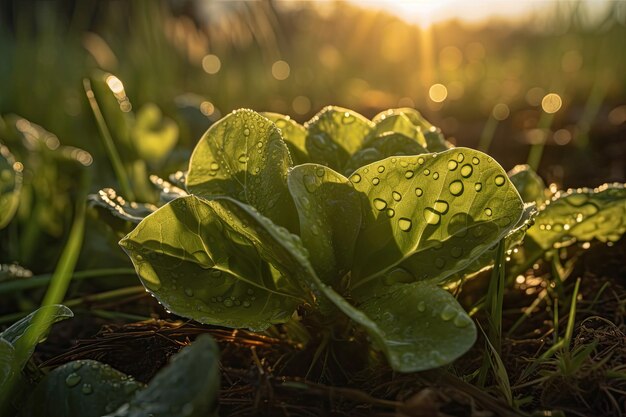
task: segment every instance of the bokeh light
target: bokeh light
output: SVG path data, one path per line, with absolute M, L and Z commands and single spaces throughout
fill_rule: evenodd
M 279 61 L 274 62 L 271 69 L 272 75 L 275 79 L 280 81 L 285 80 L 289 77 L 290 73 L 290 66 L 286 61 L 282 60 L 277 60 Z
M 218 56 L 211 54 L 207 54 L 209 55 L 204 56 L 202 60 L 202 68 L 206 73 L 211 75 L 216 74 L 220 71 L 221 67 L 221 61 Z
M 549 93 L 542 98 L 541 105 L 543 110 L 547 113 L 552 114 L 557 112 L 561 108 L 562 104 L 562 99 L 558 94 L 554 93 Z
M 448 93 L 447 88 L 442 84 L 438 83 L 432 85 L 429 90 L 429 97 L 432 101 L 436 103 L 440 103 L 444 101 L 447 97 Z
M 508 118 L 510 114 L 510 111 L 509 106 L 503 103 L 499 103 L 494 106 L 492 113 L 493 117 L 498 121 L 502 121 Z

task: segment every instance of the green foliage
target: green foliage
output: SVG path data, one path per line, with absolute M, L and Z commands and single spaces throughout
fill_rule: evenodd
M 393 368 L 406 373 L 447 364 L 465 352 L 475 341 L 476 330 L 472 321 L 449 293 L 437 286 L 449 280 L 494 245 L 519 223 L 523 210 L 522 201 L 501 167 L 485 154 L 467 148 L 449 149 L 443 140 L 435 143 L 444 153 L 428 153 L 422 128 L 436 132 L 417 112 L 399 109 L 372 122 L 349 110 L 328 106 L 302 128 L 282 115 L 268 114 L 281 128 L 268 119 L 250 110 L 238 110 L 213 125 L 201 139 L 191 157 L 186 183 L 190 195 L 176 198 L 143 219 L 120 243 L 130 256 L 143 283 L 169 311 L 206 323 L 236 328 L 264 329 L 271 325 L 289 321 L 299 305 L 326 316 L 325 322 L 341 311 L 368 333 L 375 346 L 384 352 Z M 297 159 L 315 162 L 294 166 L 288 149 L 297 149 Z M 335 171 L 355 166 L 349 180 Z
M 74 417 L 100 417 L 107 413 L 111 413 L 130 400 L 138 389 L 142 388 L 143 384 L 137 382 L 120 372 L 105 364 L 92 360 L 77 360 L 65 364 L 48 373 L 38 384 L 25 404 L 20 415 L 35 417 L 57 416 Z
M 575 242 L 586 242 L 595 239 L 605 242 L 618 240 L 626 231 L 626 188 L 624 184 L 613 183 L 603 185 L 594 189 L 583 188 L 557 193 L 539 209 L 535 222 L 535 226 L 528 230 L 525 242 L 525 257 L 532 262 L 542 256 L 546 251 L 567 246 Z
M 549 193 L 544 182 L 538 174 L 528 165 L 518 165 L 508 172 L 508 176 L 520 194 L 523 201 L 529 203 L 534 202 L 538 205 L 542 205 L 549 196 Z
M 161 164 L 168 156 L 178 141 L 178 135 L 179 131 L 178 126 L 173 120 L 163 116 L 162 112 L 156 104 L 149 103 L 140 108 L 137 113 L 135 122 L 131 130 L 131 137 L 136 148 L 139 157 L 153 164 Z
M 91 360 L 80 360 L 67 363 L 48 373 L 38 384 L 20 415 L 37 417 L 60 416 L 100 417 L 104 415 L 111 417 L 136 417 L 149 415 L 156 417 L 195 417 L 215 415 L 217 394 L 219 390 L 220 380 L 218 361 L 219 353 L 217 345 L 209 335 L 200 335 L 192 344 L 184 348 L 152 379 L 147 387 L 128 376 L 104 364 Z
M 17 164 L 14 158 L 7 147 L 0 144 L 0 229 L 4 228 L 11 220 L 16 212 L 19 200 L 22 183 L 22 168 L 21 164 Z

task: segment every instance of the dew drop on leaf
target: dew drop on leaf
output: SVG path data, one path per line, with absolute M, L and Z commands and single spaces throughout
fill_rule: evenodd
M 449 170 L 452 171 L 456 169 L 457 169 L 458 165 L 457 161 L 453 160 L 450 160 L 447 165 Z
M 303 178 L 303 183 L 305 187 L 305 188 L 308 192 L 313 193 L 317 189 L 317 185 L 316 180 L 313 176 L 309 175 L 304 175 Z
M 441 214 L 445 214 L 448 212 L 449 206 L 449 205 L 446 201 L 442 200 L 436 200 L 434 204 L 433 209 L 437 212 Z
M 459 328 L 464 328 L 468 326 L 473 322 L 470 318 L 463 314 L 459 314 L 454 318 L 453 323 L 454 325 Z
M 497 186 L 501 186 L 504 185 L 505 181 L 505 180 L 504 176 L 500 175 L 497 175 L 494 180 L 494 181 Z
M 420 188 L 416 188 L 415 191 L 416 196 L 420 197 L 421 196 L 423 195 L 423 190 Z
M 449 321 L 456 317 L 457 315 L 457 311 L 452 306 L 448 305 L 446 305 L 442 310 L 440 316 L 443 321 Z
M 86 395 L 93 393 L 93 388 L 91 384 L 87 383 L 86 383 L 82 385 L 81 392 Z
M 463 253 L 463 249 L 460 247 L 454 247 L 451 249 L 451 253 L 452 257 L 457 258 L 461 257 L 461 256 Z
M 223 302 L 223 305 L 226 307 L 231 307 L 233 306 L 233 302 L 230 298 L 226 298 Z
M 435 265 L 439 268 L 443 268 L 445 265 L 445 260 L 443 258 L 439 257 L 435 259 Z
M 82 380 L 81 376 L 75 373 L 71 373 L 66 377 L 65 382 L 68 387 L 73 387 L 77 385 Z
M 358 174 L 354 174 L 353 176 L 352 174 L 351 181 L 354 183 L 359 183 L 361 180 L 361 176 Z
M 429 207 L 428 207 L 424 209 L 424 217 L 426 222 L 431 225 L 436 225 L 440 223 L 441 217 L 440 213 Z
M 387 206 L 387 202 L 379 198 L 377 198 L 373 200 L 374 206 L 377 210 L 381 211 L 385 209 Z
M 316 175 L 319 177 L 323 177 L 324 175 L 324 169 L 322 168 L 317 168 L 315 171 Z
M 383 173 L 385 171 L 385 167 L 383 165 L 379 165 L 381 166 L 378 166 L 377 170 L 379 173 Z
M 459 180 L 454 180 L 456 181 L 451 182 L 449 186 L 449 190 L 452 195 L 457 196 L 461 195 L 463 193 L 464 187 L 463 182 Z
M 386 213 L 389 218 L 390 218 L 394 217 L 395 213 L 395 210 L 390 208 L 389 208 Z
M 213 171 L 215 171 L 219 170 L 219 164 L 215 162 L 212 162 L 210 165 L 210 169 Z
M 457 161 L 459 162 L 463 162 L 464 158 L 464 155 L 461 153 L 460 152 L 457 156 Z
M 409 170 L 405 172 L 405 178 L 408 179 L 412 178 L 414 175 L 414 171 Z
M 392 194 L 393 199 L 398 202 L 401 201 L 402 197 L 403 196 L 399 193 L 395 191 L 393 191 Z
M 372 180 L 372 184 L 374 185 L 378 185 L 380 181 L 381 180 L 377 177 L 374 177 Z
M 482 189 L 482 183 L 478 182 L 477 184 L 476 182 L 474 187 L 476 192 L 480 192 Z
M 465 178 L 467 178 L 471 176 L 473 172 L 473 169 L 471 165 L 467 164 L 466 164 L 462 166 L 461 171 L 460 171 L 462 176 Z
M 410 219 L 406 218 L 400 218 L 398 221 L 398 225 L 401 230 L 406 232 L 410 231 L 410 230 L 412 226 L 412 222 Z
M 249 136 L 250 134 L 250 130 L 247 128 L 246 127 L 243 131 L 243 133 L 245 136 Z
M 420 165 L 424 163 L 425 161 L 423 157 L 419 157 L 418 160 L 418 162 Z
M 186 288 L 185 287 L 184 292 L 188 297 L 193 297 L 194 293 L 192 289 L 190 288 Z
M 492 216 L 493 212 L 492 213 L 492 209 L 488 208 L 485 208 L 484 211 L 485 215 L 488 216 Z
M 424 175 L 426 176 L 430 175 L 430 171 L 429 169 L 425 169 L 423 172 Z
M 439 177 L 439 173 L 437 172 L 436 171 L 433 175 L 433 179 L 437 180 Z
M 478 157 L 474 157 L 472 158 L 472 162 L 474 165 L 478 165 L 480 162 L 479 158 Z
M 420 301 L 417 306 L 417 310 L 422 313 L 426 311 L 426 305 L 424 301 Z

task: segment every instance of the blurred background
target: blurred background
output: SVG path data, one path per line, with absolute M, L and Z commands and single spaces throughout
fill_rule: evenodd
M 490 153 L 507 169 L 527 161 L 532 145 L 546 145 L 536 159 L 539 173 L 556 188 L 591 186 L 626 179 L 626 1 L 481 1 L 448 0 L 430 1 L 238 1 L 144 0 L 124 1 L 85 0 L 63 1 L 4 0 L 0 7 L 0 138 L 24 167 L 24 186 L 17 217 L 0 235 L 0 262 L 18 262 L 35 271 L 49 271 L 59 254 L 72 221 L 82 171 L 93 172 L 87 188 L 91 194 L 104 187 L 114 187 L 130 200 L 155 203 L 158 195 L 147 179 L 151 173 L 164 177 L 184 168 L 195 143 L 212 122 L 238 107 L 288 114 L 303 123 L 329 103 L 349 108 L 370 117 L 387 108 L 414 106 L 458 146 L 477 147 Z M 83 265 L 129 263 L 121 251 L 110 250 L 112 238 L 95 226 L 88 229 L 84 252 L 106 240 L 107 259 L 81 257 Z M 121 185 L 102 137 L 108 135 L 116 145 L 129 183 Z M 98 103 L 102 118 L 94 117 L 92 95 Z

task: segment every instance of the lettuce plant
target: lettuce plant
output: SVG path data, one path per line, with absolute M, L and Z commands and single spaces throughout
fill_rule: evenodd
M 370 121 L 354 111 L 329 106 L 303 126 L 282 115 L 239 109 L 216 123 L 202 136 L 191 157 L 184 187 L 174 196 L 168 186 L 163 190 L 174 199 L 147 216 L 119 243 L 130 257 L 144 286 L 171 312 L 208 324 L 261 331 L 273 325 L 312 316 L 331 328 L 349 319 L 355 335 L 366 333 L 373 346 L 384 353 L 393 369 L 403 372 L 425 370 L 449 363 L 471 348 L 477 335 L 474 323 L 452 295 L 441 287 L 458 277 L 518 224 L 523 212 L 523 201 L 500 165 L 489 156 L 473 149 L 451 147 L 437 130 L 412 109 L 399 109 L 383 112 Z

